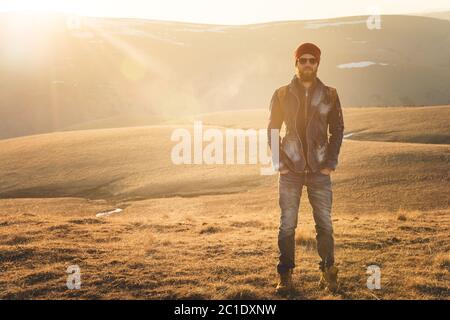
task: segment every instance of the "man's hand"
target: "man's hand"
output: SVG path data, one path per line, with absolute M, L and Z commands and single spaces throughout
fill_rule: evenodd
M 333 170 L 329 168 L 324 168 L 319 171 L 323 174 L 330 175 L 330 174 Z
M 286 174 L 290 171 L 287 169 L 282 169 L 284 170 L 280 170 L 280 174 Z

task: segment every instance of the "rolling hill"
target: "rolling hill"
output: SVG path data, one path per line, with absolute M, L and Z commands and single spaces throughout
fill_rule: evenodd
M 294 72 L 292 57 L 293 50 L 301 42 L 312 41 L 319 45 L 323 52 L 319 75 L 325 83 L 337 87 L 344 107 L 357 106 L 376 106 L 441 105 L 449 103 L 450 63 L 450 21 L 426 17 L 389 15 L 382 16 L 381 29 L 369 30 L 366 25 L 367 16 L 307 21 L 288 21 L 238 26 L 207 25 L 161 21 L 78 17 L 54 14 L 38 15 L 23 13 L 2 13 L 0 17 L 0 86 L 0 116 L 2 120 L 0 139 L 32 134 L 52 132 L 69 128 L 80 128 L 89 123 L 108 124 L 110 119 L 140 115 L 151 124 L 154 117 L 172 118 L 206 112 L 267 107 L 274 89 L 289 82 Z
M 174 165 L 169 158 L 174 141 L 169 140 L 174 128 L 184 127 L 190 129 L 192 118 L 182 125 L 166 124 L 147 126 L 69 131 L 0 140 L 0 170 L 2 177 L 0 188 L 0 272 L 0 299 L 281 299 L 275 295 L 279 211 L 277 197 L 277 176 L 260 176 L 259 165 Z M 319 277 L 312 210 L 306 200 L 307 192 L 303 191 L 300 212 L 300 221 L 296 236 L 298 269 L 294 274 L 295 291 L 287 299 L 448 299 L 450 295 L 448 269 L 450 264 L 448 234 L 450 226 L 448 183 L 450 149 L 449 144 L 376 141 L 345 139 L 342 145 L 339 168 L 332 174 L 333 192 L 333 221 L 335 229 L 336 255 L 342 285 L 337 293 L 331 294 L 317 288 Z M 440 139 L 441 121 L 427 121 L 438 114 L 446 116 L 448 107 L 427 108 L 347 108 L 345 112 L 352 130 L 363 127 L 369 118 L 375 119 L 373 130 L 361 131 L 361 136 L 384 140 L 394 137 L 405 141 Z M 255 110 L 236 111 L 236 118 L 222 114 L 202 114 L 204 121 L 222 119 L 212 126 L 256 126 L 264 119 L 255 117 Z M 380 266 L 382 273 L 382 290 L 370 291 L 366 286 L 368 265 Z M 80 290 L 67 290 L 67 266 L 79 265 L 82 283 Z M 379 131 L 394 127 L 406 129 L 381 135 Z
M 173 124 L 133 127 L 69 131 L 0 140 L 0 168 L 2 175 L 0 194 L 1 198 L 81 197 L 91 199 L 108 199 L 117 200 L 154 198 L 242 192 L 260 186 L 269 186 L 274 182 L 273 177 L 260 175 L 260 168 L 266 166 L 259 163 L 255 164 L 174 164 L 171 159 L 171 150 L 177 143 L 170 138 L 176 128 L 187 128 L 192 134 L 192 122 L 178 125 Z M 350 206 L 366 206 L 368 199 L 359 200 L 369 188 L 375 196 L 369 201 L 378 201 L 378 206 L 441 207 L 448 206 L 448 196 L 442 186 L 448 179 L 449 144 L 446 120 L 450 107 L 425 108 L 350 108 L 345 110 L 348 125 L 347 134 L 355 131 L 353 135 L 344 140 L 339 168 L 335 175 L 338 189 L 357 188 L 347 198 L 346 203 Z M 254 110 L 235 111 L 234 117 L 242 122 L 235 122 L 224 114 L 204 114 L 199 118 L 205 121 L 204 129 L 215 128 L 242 128 L 251 124 L 252 128 L 264 127 L 262 116 L 256 118 Z M 366 128 L 370 121 L 377 124 Z M 385 142 L 396 138 L 398 142 Z M 433 200 L 439 195 L 440 201 Z M 208 144 L 203 141 L 203 149 Z M 425 141 L 430 143 L 411 143 Z M 214 119 L 214 123 L 207 120 Z

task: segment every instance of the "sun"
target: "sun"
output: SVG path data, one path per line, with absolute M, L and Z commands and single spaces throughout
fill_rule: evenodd
M 85 2 L 80 0 L 78 8 L 75 2 L 63 0 L 58 1 L 52 0 L 42 0 L 38 1 L 28 0 L 0 0 L 0 12 L 4 12 L 3 19 L 2 32 L 3 36 L 0 40 L 0 45 L 2 49 L 2 59 L 5 65 L 17 71 L 24 71 L 31 70 L 45 64 L 50 56 L 51 41 L 54 41 L 52 29 L 54 25 L 52 19 L 48 19 L 47 13 L 62 13 L 72 15 L 78 15 L 76 8 L 80 10 Z

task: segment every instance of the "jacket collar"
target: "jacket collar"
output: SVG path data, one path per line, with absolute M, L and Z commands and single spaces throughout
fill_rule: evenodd
M 316 82 L 314 88 L 313 94 L 311 98 L 311 104 L 312 106 L 316 106 L 320 104 L 325 95 L 325 86 L 321 80 L 317 77 L 316 78 Z M 297 75 L 295 74 L 292 79 L 289 85 L 289 91 L 295 95 L 298 99 L 297 90 Z
M 299 78 L 297 77 L 294 78 L 295 89 L 296 88 L 300 94 L 304 94 L 305 90 L 306 90 L 304 86 L 302 84 Z M 317 85 L 317 77 L 315 77 L 312 82 L 311 85 L 308 90 L 310 92 L 314 92 L 315 88 Z

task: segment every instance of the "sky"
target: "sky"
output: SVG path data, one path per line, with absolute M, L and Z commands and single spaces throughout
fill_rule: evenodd
M 28 11 L 59 12 L 80 15 L 102 17 L 116 17 L 139 18 L 157 20 L 178 21 L 200 23 L 237 25 L 289 20 L 321 19 L 344 16 L 381 14 L 406 14 L 450 10 L 450 0 L 435 0 L 431 1 L 415 0 L 333 0 L 213 0 L 77 0 L 0 0 L 0 12 L 24 10 Z

